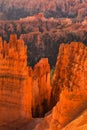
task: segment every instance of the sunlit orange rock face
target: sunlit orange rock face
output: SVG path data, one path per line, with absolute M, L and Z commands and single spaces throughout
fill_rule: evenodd
M 31 119 L 32 117 L 32 115 L 36 117 L 37 116 L 41 116 L 47 112 L 50 102 L 51 87 L 50 82 L 50 66 L 47 58 L 45 58 L 41 59 L 36 65 L 35 64 L 34 71 L 31 67 L 27 66 L 27 48 L 24 44 L 23 40 L 17 40 L 17 36 L 16 35 L 12 35 L 11 34 L 10 39 L 8 44 L 5 40 L 3 43 L 1 37 L 0 40 L 0 114 L 0 122 L 1 124 L 6 122 L 7 123 L 15 120 L 19 120 L 23 118 L 27 119 Z
M 64 126 L 66 127 L 61 130 L 87 130 L 87 108 L 85 111 L 74 120 L 71 122 L 66 126 Z
M 48 62 L 48 59 L 47 58 L 43 58 L 35 65 L 33 75 L 33 93 L 32 91 L 33 95 L 33 115 L 36 116 L 40 116 L 44 114 L 46 111 L 47 113 L 48 107 L 49 109 L 50 99 L 51 90 L 50 79 L 50 66 Z
M 52 83 L 53 87 L 53 96 L 55 100 L 57 103 L 53 110 L 52 116 L 52 120 L 50 130 L 61 130 L 61 128 L 68 124 L 71 121 L 77 117 L 81 112 L 87 108 L 87 48 L 84 44 L 75 42 L 72 42 L 72 43 L 65 45 L 67 44 L 62 44 L 60 47 L 58 58 L 57 57 L 57 62 L 55 72 L 54 74 Z M 60 97 L 58 96 L 59 94 L 59 92 L 61 92 Z M 58 102 L 56 101 L 59 100 Z
M 23 41 L 21 40 L 17 40 L 17 36 L 16 35 L 12 35 L 11 34 L 9 43 L 4 42 L 3 44 L 1 37 L 0 40 L 0 123 L 14 121 L 12 120 L 17 120 L 21 118 L 26 118 L 30 119 L 32 117 L 31 112 L 32 93 L 32 79 L 29 73 L 30 72 L 30 68 L 27 67 L 27 60 L 26 51 L 27 47 L 25 46 Z
M 58 100 L 58 95 L 59 91 L 60 91 L 65 88 L 67 88 L 73 90 L 75 88 L 77 88 L 78 89 L 87 87 L 87 48 L 84 44 L 76 42 L 73 42 L 69 44 L 61 44 L 59 51 L 58 58 L 57 56 L 57 61 L 55 69 L 55 71 L 52 82 L 53 90 L 52 89 L 54 97 L 55 102 L 59 101 Z

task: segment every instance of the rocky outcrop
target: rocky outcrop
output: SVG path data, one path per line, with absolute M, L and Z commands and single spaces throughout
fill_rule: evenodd
M 51 125 L 51 130 L 59 130 L 67 124 L 78 116 L 83 110 L 87 108 L 87 103 L 86 105 L 87 99 L 87 62 L 87 48 L 84 44 L 80 43 L 77 43 L 73 42 L 69 44 L 66 44 L 68 45 L 62 44 L 60 47 L 59 54 L 57 60 L 56 69 L 53 78 L 53 97 L 55 98 L 55 102 L 57 102 L 57 100 L 59 100 L 56 106 L 54 107 L 53 112 L 53 117 Z M 59 92 L 60 92 L 62 91 L 61 95 L 60 93 L 60 99 L 59 96 Z
M 86 34 L 87 36 L 87 30 L 86 19 L 83 19 L 86 21 L 78 22 L 68 18 L 57 19 L 51 18 L 44 18 L 46 17 L 39 18 L 35 16 L 32 16 L 27 19 L 27 20 L 9 21 L 0 21 L 0 36 L 4 37 L 3 38 L 3 40 L 9 41 L 9 38 L 10 34 L 16 33 L 19 39 L 19 36 L 22 40 L 23 39 L 28 48 L 27 54 L 28 58 L 28 65 L 29 65 L 33 67 L 41 58 L 46 57 L 49 59 L 49 62 L 51 66 L 51 69 L 55 66 L 58 52 L 59 46 L 62 42 L 66 43 L 70 43 L 72 41 L 79 41 L 84 43 L 87 44 L 87 39 Z
M 73 42 L 69 44 L 61 44 L 59 51 L 58 58 L 57 56 L 57 61 L 55 71 L 52 82 L 53 90 L 53 94 L 55 99 L 54 100 L 56 103 L 58 100 L 58 94 L 62 89 L 67 88 L 71 90 L 75 89 L 73 88 L 82 89 L 87 88 L 87 75 L 86 77 L 87 73 L 86 69 L 87 67 L 87 49 L 85 45 L 81 43 L 77 42 Z
M 87 128 L 87 110 L 85 110 L 82 114 L 70 123 L 62 130 L 70 130 L 68 129 L 73 130 L 86 130 Z
M 11 34 L 9 43 L 8 44 L 5 40 L 3 43 L 1 37 L 0 40 L 0 113 L 1 111 L 0 118 L 0 124 L 11 122 L 15 120 L 26 119 L 31 119 L 33 114 L 33 117 L 42 116 L 49 110 L 50 106 L 51 89 L 50 80 L 50 66 L 46 57 L 42 59 L 35 65 L 33 69 L 31 67 L 27 66 L 27 58 L 26 54 L 27 52 L 27 48 L 24 44 L 23 40 L 17 40 L 17 36 L 16 35 L 12 35 Z M 66 128 L 70 126 L 64 127 L 73 120 L 77 118 L 87 107 L 87 47 L 82 43 L 77 42 L 73 42 L 69 44 L 61 44 L 58 55 L 57 60 L 56 66 L 52 81 L 52 105 L 56 104 L 52 112 L 46 114 L 46 117 L 41 121 L 39 125 L 32 127 L 33 128 L 37 129 L 37 130 L 41 128 L 41 124 L 43 130 L 47 129 L 54 130 L 60 130 L 65 127 Z M 10 112 L 9 110 L 10 107 Z M 45 126 L 46 123 L 46 128 Z
M 66 1 L 62 0 L 61 1 L 59 0 L 36 0 L 38 1 L 33 0 L 33 3 L 31 0 L 27 1 L 29 0 L 21 0 L 23 1 L 17 0 L 18 1 L 10 0 L 0 0 L 1 12 L 2 19 L 6 19 L 6 18 L 11 20 L 14 19 L 19 19 L 21 16 L 21 18 L 31 15 L 29 16 L 42 12 L 44 13 L 46 17 L 65 17 L 76 18 L 80 18 L 80 19 L 85 17 L 86 15 L 87 17 L 87 7 L 86 9 L 87 5 L 87 1 L 85 0 L 64 0 Z
M 86 129 L 86 122 L 87 114 L 83 114 L 86 113 L 87 113 L 87 112 L 82 113 L 87 109 L 87 48 L 83 43 L 73 42 L 72 43 L 65 45 L 67 44 L 61 44 L 58 55 L 57 62 L 53 78 L 52 85 L 53 89 L 52 87 L 53 101 L 55 98 L 55 102 L 57 102 L 57 103 L 54 108 L 53 107 L 52 113 L 49 113 L 50 115 L 44 118 L 35 128 L 35 130 L 39 130 L 42 126 L 42 129 L 47 130 L 45 129 L 52 130 L 67 130 L 72 129 L 72 130 L 76 129 L 77 130 L 82 129 Z M 50 119 L 50 123 L 49 121 Z M 83 116 L 80 116 L 81 115 Z
M 27 48 L 24 44 L 23 40 L 17 40 L 17 36 L 16 35 L 12 35 L 11 34 L 9 43 L 5 42 L 7 41 L 2 42 L 1 37 L 0 40 L 0 113 L 1 111 L 0 118 L 0 124 L 2 123 L 6 123 L 10 122 L 14 120 L 17 120 L 21 118 L 31 119 L 32 116 L 31 111 L 32 92 L 32 80 L 28 73 L 27 60 L 26 51 L 27 53 Z
M 5 123 L 7 123 L 16 120 L 20 120 L 20 118 L 31 119 L 33 113 L 33 116 L 41 116 L 45 114 L 48 110 L 50 102 L 51 87 L 50 82 L 50 66 L 47 58 L 45 58 L 41 60 L 35 65 L 34 70 L 29 66 L 27 66 L 27 47 L 21 39 L 17 40 L 17 36 L 15 35 L 11 35 L 10 38 L 9 43 L 5 42 L 7 41 L 2 42 L 2 38 L 0 38 L 0 113 L 1 111 L 0 118 L 0 124 Z M 10 107 L 10 111 L 9 109 Z
M 77 118 L 87 107 L 87 103 L 86 105 L 87 99 L 87 92 L 86 88 L 84 91 L 83 89 L 81 90 L 74 89 L 73 91 L 70 91 L 66 89 L 64 90 L 63 90 L 60 96 L 60 100 L 59 101 L 53 109 L 53 112 L 52 117 L 50 130 L 60 130 L 69 123 L 73 120 Z
M 33 111 L 33 116 L 42 116 L 49 110 L 50 104 L 51 87 L 50 82 L 50 66 L 48 62 L 48 59 L 47 58 L 43 58 L 35 65 L 33 75 L 33 109 L 32 107 Z

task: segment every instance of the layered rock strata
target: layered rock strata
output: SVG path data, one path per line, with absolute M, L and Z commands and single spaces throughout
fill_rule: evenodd
M 62 44 L 60 47 L 60 49 L 54 74 L 52 84 L 53 85 L 55 86 L 52 86 L 55 93 L 52 93 L 57 95 L 56 96 L 56 99 L 55 97 L 57 103 L 53 109 L 53 110 L 46 114 L 45 118 L 39 120 L 34 129 L 35 130 L 71 130 L 82 130 L 82 129 L 86 130 L 87 128 L 87 87 L 87 48 L 84 44 L 75 42 L 72 42 L 72 43 L 65 45 L 67 44 Z M 59 89 L 61 93 L 59 94 Z M 55 83 L 56 81 L 56 85 Z M 30 128 L 29 126 L 28 128 Z M 36 120 L 37 122 L 37 119 Z
M 71 90 L 75 89 L 73 88 L 82 89 L 87 88 L 87 48 L 84 44 L 77 42 L 73 42 L 69 44 L 61 44 L 60 46 L 59 53 L 57 59 L 56 68 L 55 66 L 55 71 L 52 81 L 53 91 L 52 89 L 54 101 L 57 102 L 59 97 L 58 98 L 58 94 L 62 89 L 67 88 Z
M 32 113 L 36 116 L 42 115 L 47 111 L 50 99 L 51 88 L 50 83 L 50 66 L 48 62 L 48 59 L 42 59 L 34 68 L 34 70 L 32 70 L 32 68 L 28 66 L 27 65 L 27 46 L 25 46 L 23 40 L 17 40 L 17 36 L 16 35 L 12 35 L 11 34 L 9 43 L 8 44 L 5 40 L 3 43 L 2 38 L 0 38 L 0 113 L 1 111 L 0 118 L 0 124 L 11 122 L 15 120 L 19 120 L 23 118 L 30 119 L 32 118 Z
M 81 112 L 87 108 L 87 71 L 87 48 L 84 44 L 80 43 L 72 42 L 72 43 L 65 45 L 67 44 L 62 44 L 60 47 L 59 54 L 57 60 L 56 69 L 53 78 L 53 96 L 56 97 L 55 100 L 57 103 L 53 110 L 51 126 L 50 130 L 59 130 L 66 125 L 71 121 L 77 117 Z M 59 91 L 62 92 L 59 98 Z
M 5 123 L 10 122 L 14 120 L 17 120 L 21 118 L 26 118 L 30 119 L 32 117 L 31 112 L 32 87 L 32 80 L 28 73 L 27 61 L 27 57 L 26 54 L 27 48 L 22 40 L 17 40 L 17 39 L 16 35 L 11 35 L 9 43 L 8 44 L 5 40 L 3 44 L 1 37 L 0 40 L 0 113 L 1 111 L 0 118 L 0 123 L 3 122 Z
M 49 110 L 50 102 L 51 89 L 50 80 L 50 66 L 48 62 L 48 59 L 47 58 L 43 58 L 35 65 L 33 73 L 33 115 L 36 116 L 40 116 L 44 114 Z

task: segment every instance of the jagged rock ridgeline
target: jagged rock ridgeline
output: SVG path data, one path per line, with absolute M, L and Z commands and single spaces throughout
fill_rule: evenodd
M 39 125 L 36 126 L 34 130 L 40 130 L 41 127 L 42 129 L 43 130 L 70 130 L 70 129 L 74 130 L 86 129 L 87 127 L 86 122 L 87 114 L 83 114 L 86 113 L 87 113 L 87 48 L 83 43 L 73 42 L 69 44 L 61 44 L 60 47 L 54 74 L 52 81 L 52 96 L 54 105 L 57 101 L 57 103 L 53 109 L 52 112 L 48 113 L 50 114 L 44 118 Z M 82 112 L 86 110 L 86 112 Z
M 3 43 L 1 37 L 0 40 L 0 113 L 1 111 L 0 118 L 0 124 L 6 123 L 9 122 L 16 120 L 20 120 L 20 118 L 31 119 L 33 114 L 33 117 L 41 116 L 45 115 L 43 114 L 48 111 L 50 107 L 50 102 L 51 92 L 52 94 L 52 104 L 56 104 L 54 108 L 53 109 L 52 114 L 47 113 L 48 117 L 45 117 L 44 122 L 41 122 L 36 128 L 37 130 L 41 128 L 41 124 L 44 125 L 42 130 L 45 130 L 45 125 L 46 123 L 46 128 L 52 130 L 60 130 L 82 113 L 87 107 L 87 47 L 82 43 L 77 42 L 73 42 L 69 44 L 61 44 L 58 55 L 57 62 L 55 70 L 52 81 L 52 89 L 51 91 L 50 78 L 50 66 L 47 58 L 43 58 L 35 65 L 33 69 L 31 67 L 27 66 L 27 48 L 22 40 L 17 40 L 17 36 L 16 35 L 12 35 L 11 34 L 9 43 L 8 44 L 5 40 Z
M 34 110 L 38 109 L 42 110 L 37 114 L 42 116 L 42 112 L 44 115 L 44 105 L 43 107 L 44 102 L 46 103 L 47 107 L 48 107 L 50 99 L 51 88 L 50 83 L 50 66 L 48 62 L 48 59 L 42 59 L 35 67 L 33 71 L 32 68 L 28 66 L 27 65 L 27 48 L 24 44 L 23 40 L 17 40 L 17 36 L 16 35 L 12 35 L 11 34 L 9 43 L 5 42 L 7 41 L 2 42 L 2 38 L 0 38 L 0 112 L 1 110 L 0 119 L 0 124 L 7 122 L 6 123 L 16 120 L 20 120 L 20 118 L 32 119 L 32 107 L 33 109 Z M 35 116 L 35 110 L 33 115 Z M 9 109 L 10 107 L 10 111 Z
M 12 34 L 16 33 L 18 37 L 19 37 L 24 40 L 24 41 L 28 48 L 27 54 L 28 58 L 28 64 L 32 66 L 32 67 L 43 57 L 47 57 L 51 66 L 52 69 L 54 65 L 55 67 L 57 55 L 59 47 L 59 46 L 62 42 L 67 43 L 69 43 L 74 40 L 75 41 L 82 42 L 86 44 L 87 42 L 87 36 L 86 38 L 87 32 L 87 18 L 82 22 L 81 23 L 73 21 L 73 20 L 68 18 L 60 19 L 48 18 L 50 19 L 44 18 L 38 18 L 34 16 L 31 17 L 29 17 L 28 20 L 9 21 L 1 21 L 0 24 L 0 36 L 2 36 L 3 40 L 9 41 L 9 37 L 11 33 Z M 34 20 L 33 18 L 34 17 Z
M 79 41 L 84 43 L 87 44 L 87 18 L 86 18 L 81 22 L 79 22 L 76 20 L 68 18 L 58 18 L 58 19 L 41 17 L 37 15 L 38 16 L 33 16 L 23 19 L 25 20 L 7 21 L 1 21 L 0 24 L 0 36 L 2 36 L 3 40 L 9 41 L 9 38 L 10 34 L 17 34 L 17 36 L 24 40 L 24 41 L 28 48 L 27 54 L 28 58 L 28 65 L 34 67 L 35 64 L 43 57 L 47 57 L 52 68 L 55 66 L 56 62 L 57 55 L 59 47 L 59 46 L 62 42 L 66 43 L 70 43 L 72 41 Z
M 34 1 L 30 0 L 21 0 L 23 1 L 17 0 L 18 1 L 10 0 L 0 0 L 0 4 L 1 8 L 0 10 L 1 12 L 0 16 L 1 16 L 0 18 L 3 19 L 11 19 L 9 20 L 15 19 L 19 19 L 21 16 L 22 18 L 31 15 L 29 16 L 42 12 L 44 13 L 46 17 L 63 17 L 78 18 L 82 18 L 86 16 L 87 15 L 86 11 L 87 13 L 87 1 L 85 0 L 64 0 L 66 1 L 62 0 L 36 0 L 38 1 L 32 0 Z

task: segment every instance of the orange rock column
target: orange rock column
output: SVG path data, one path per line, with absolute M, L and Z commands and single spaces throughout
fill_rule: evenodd
M 48 59 L 46 58 L 41 59 L 36 65 L 35 64 L 33 75 L 33 115 L 36 116 L 34 115 L 40 116 L 44 114 L 47 110 L 49 106 L 50 102 L 51 87 L 50 82 L 50 66 L 48 62 Z

